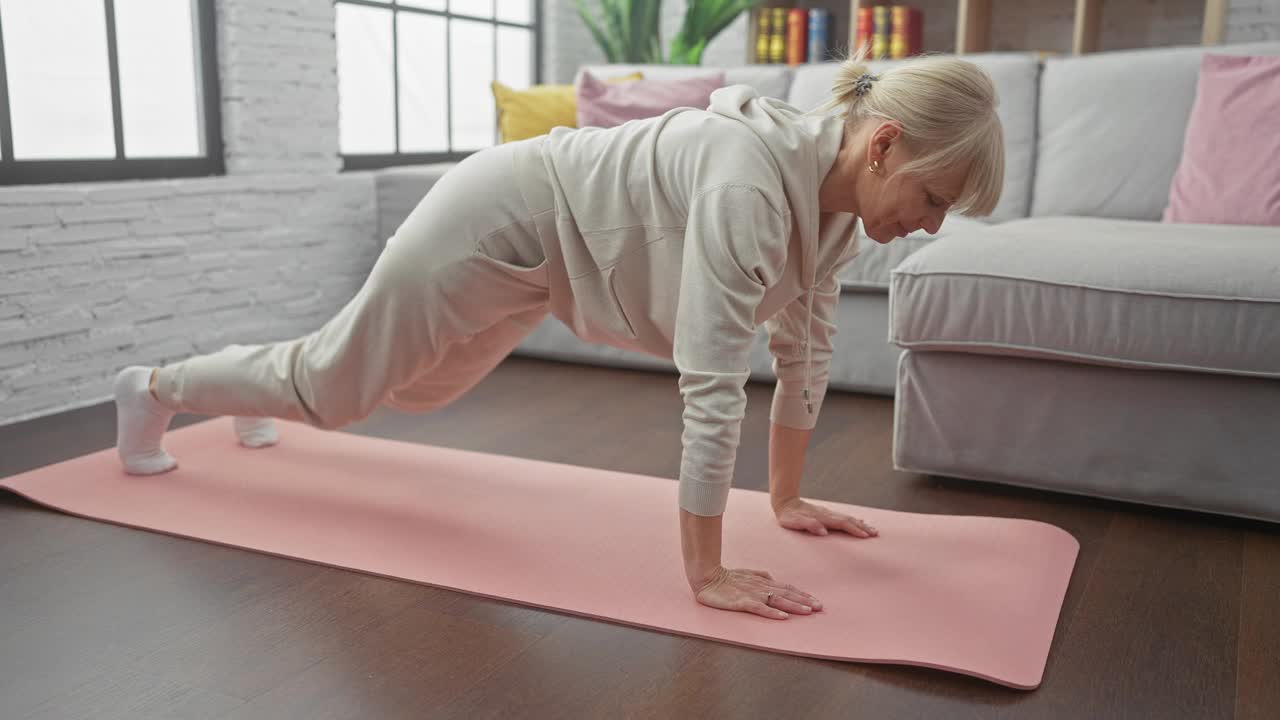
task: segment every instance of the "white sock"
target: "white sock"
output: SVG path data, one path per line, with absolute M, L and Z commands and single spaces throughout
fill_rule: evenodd
M 240 444 L 248 448 L 262 448 L 278 444 L 279 437 L 272 418 L 266 417 L 246 417 L 236 416 L 233 421 L 234 428 L 239 438 Z
M 128 474 L 147 475 L 165 472 L 177 466 L 176 460 L 162 448 L 163 435 L 175 413 L 162 405 L 151 395 L 148 387 L 152 368 L 133 366 L 120 371 L 114 383 L 114 392 L 117 411 L 117 451 Z

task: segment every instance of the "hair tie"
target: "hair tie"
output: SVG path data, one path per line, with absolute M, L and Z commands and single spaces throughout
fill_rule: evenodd
M 856 95 L 860 97 L 865 95 L 871 88 L 871 83 L 879 79 L 879 77 L 865 72 L 854 81 L 853 90 Z

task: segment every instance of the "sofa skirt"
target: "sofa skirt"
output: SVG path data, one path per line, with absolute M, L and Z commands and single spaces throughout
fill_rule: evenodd
M 1280 380 L 1166 370 L 1144 370 L 1013 357 L 930 351 L 905 351 L 899 360 L 892 461 L 897 470 L 991 482 L 1275 522 L 1280 522 Z

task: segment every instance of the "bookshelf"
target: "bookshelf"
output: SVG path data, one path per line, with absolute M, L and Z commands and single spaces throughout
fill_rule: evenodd
M 990 35 L 992 4 L 1008 0 L 954 0 L 956 4 L 956 53 L 986 52 L 991 46 Z M 1075 0 L 1072 52 L 1078 54 L 1096 52 L 1098 48 L 1104 0 Z M 1202 44 L 1207 45 L 1221 44 L 1223 38 L 1228 0 L 1204 0 Z M 859 9 L 864 6 L 894 4 L 894 0 L 849 0 L 848 17 L 855 19 L 847 28 L 848 46 L 853 47 L 856 41 L 856 18 Z M 896 0 L 903 4 L 910 4 L 910 0 Z

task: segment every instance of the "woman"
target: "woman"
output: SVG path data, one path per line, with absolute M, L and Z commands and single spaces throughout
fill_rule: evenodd
M 273 416 L 333 429 L 361 419 L 383 403 L 417 412 L 443 407 L 479 382 L 550 312 L 583 339 L 674 359 L 685 408 L 678 498 L 686 577 L 698 603 L 780 619 L 822 609 L 817 598 L 762 571 L 724 568 L 720 561 L 721 520 L 730 487 L 744 408 L 749 352 L 759 323 L 766 324 L 778 380 L 771 409 L 770 482 L 775 511 L 781 526 L 826 535 L 828 528 L 867 538 L 878 534 L 871 525 L 800 500 L 798 489 L 807 443 L 825 395 L 839 293 L 837 271 L 854 257 L 857 220 L 871 239 L 882 244 L 921 228 L 936 234 L 948 210 L 989 215 L 1003 183 L 1003 139 L 991 80 L 973 64 L 955 58 L 925 57 L 877 76 L 868 75 L 862 52 L 841 63 L 829 103 L 807 114 L 739 85 L 716 90 L 707 109 L 684 108 L 613 128 L 554 129 L 549 135 L 487 149 L 463 160 L 437 183 L 396 231 L 358 294 L 320 330 L 292 341 L 227 349 L 157 369 L 129 367 L 117 377 L 118 451 L 127 472 L 160 473 L 177 466 L 160 443 L 174 412 L 233 416 L 243 444 L 254 447 L 275 443 Z

